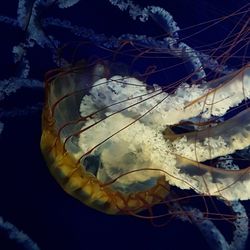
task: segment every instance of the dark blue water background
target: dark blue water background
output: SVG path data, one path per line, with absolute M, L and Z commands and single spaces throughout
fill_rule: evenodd
M 58 185 L 50 174 L 46 166 L 39 147 L 41 132 L 41 111 L 29 116 L 6 119 L 4 132 L 0 138 L 0 216 L 14 224 L 25 232 L 38 244 L 41 249 L 48 250 L 56 249 L 65 250 L 104 249 L 131 250 L 135 249 L 148 250 L 209 249 L 204 237 L 194 225 L 182 222 L 176 219 L 171 221 L 167 226 L 160 228 L 153 227 L 148 221 L 139 219 L 129 216 L 112 216 L 100 213 L 82 204 L 65 193 Z M 129 18 L 127 13 L 122 12 L 105 0 L 83 0 L 78 4 L 66 10 L 59 10 L 56 6 L 46 10 L 45 16 L 51 16 L 70 20 L 74 24 L 91 28 L 98 33 L 118 36 L 124 33 L 155 35 L 164 33 L 162 29 L 153 22 L 144 24 L 136 22 Z M 179 26 L 183 28 L 228 14 L 244 5 L 248 1 L 222 0 L 191 0 L 161 1 L 136 1 L 143 6 L 152 5 L 161 6 L 170 12 Z M 13 27 L 0 23 L 1 38 L 0 43 L 0 78 L 4 79 L 15 75 L 18 70 L 12 59 L 12 47 L 24 39 L 24 33 Z M 31 77 L 43 80 L 45 72 L 55 66 L 51 59 L 51 51 L 37 46 L 28 52 L 31 65 Z M 22 90 L 6 100 L 3 107 L 9 110 L 15 107 L 25 107 L 43 101 L 43 92 L 35 90 Z M 185 41 L 193 46 L 197 46 L 221 39 L 232 29 L 233 22 L 228 21 L 200 34 L 196 37 Z M 0 14 L 16 17 L 17 0 L 0 1 Z M 64 42 L 78 40 L 69 32 L 55 28 L 51 28 L 46 31 Z M 21 249 L 0 233 L 0 250 Z

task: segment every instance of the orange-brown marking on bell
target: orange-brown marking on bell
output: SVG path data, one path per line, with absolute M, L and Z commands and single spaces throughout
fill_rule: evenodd
M 56 121 L 54 115 L 55 103 L 51 102 L 50 95 L 56 81 L 60 81 L 60 77 L 70 72 L 69 70 L 53 70 L 49 76 L 46 82 L 45 104 L 42 116 L 42 126 L 41 149 L 49 169 L 51 173 L 60 185 L 67 193 L 89 206 L 102 212 L 109 214 L 133 214 L 148 208 L 164 200 L 167 195 L 168 195 L 170 187 L 163 176 L 159 178 L 155 186 L 147 190 L 133 193 L 123 193 L 116 190 L 112 189 L 111 185 L 105 185 L 105 183 L 101 183 L 95 176 L 85 170 L 78 160 L 74 158 L 72 154 L 65 149 L 65 146 L 60 137 L 59 129 L 56 128 Z M 80 70 L 82 68 L 77 67 L 76 70 Z M 64 93 L 65 97 L 68 93 Z M 71 84 L 70 82 L 66 84 Z

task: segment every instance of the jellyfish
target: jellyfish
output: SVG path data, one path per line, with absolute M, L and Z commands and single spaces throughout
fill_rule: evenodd
M 212 117 L 221 117 L 250 97 L 250 70 L 248 65 L 223 77 L 199 84 L 191 85 L 183 83 L 171 90 L 171 86 L 163 87 L 158 85 L 150 86 L 136 78 L 119 71 L 124 69 L 120 64 L 116 64 L 105 61 L 88 64 L 83 62 L 64 68 L 49 72 L 46 82 L 46 104 L 43 111 L 43 132 L 41 142 L 41 147 L 51 173 L 65 191 L 85 204 L 108 214 L 128 214 L 137 216 L 137 213 L 160 203 L 164 204 L 174 200 L 172 192 L 173 186 L 183 190 L 192 189 L 199 197 L 214 197 L 225 202 L 232 203 L 239 200 L 248 200 L 249 168 L 239 169 L 225 169 L 218 166 L 219 159 L 224 163 L 229 160 L 225 157 L 245 148 L 249 147 L 249 110 L 247 106 L 241 111 L 226 120 L 211 121 Z M 193 217 L 200 213 L 187 209 L 186 213 Z M 217 168 L 208 164 L 213 158 L 217 164 Z M 179 210 L 170 206 L 171 212 L 179 214 Z M 236 91 L 243 88 L 245 93 Z
M 44 130 L 41 143 L 44 154 L 48 160 L 50 169 L 53 174 L 65 189 L 81 200 L 87 199 L 86 203 L 96 207 L 106 207 L 108 213 L 116 213 L 128 209 L 135 209 L 144 207 L 141 199 L 136 206 L 134 194 L 139 191 L 148 206 L 147 199 L 154 203 L 156 198 L 168 195 L 169 185 L 175 185 L 183 189 L 193 189 L 200 194 L 222 197 L 227 200 L 244 200 L 249 199 L 248 187 L 249 183 L 248 168 L 236 171 L 225 170 L 211 167 L 201 162 L 234 153 L 249 146 L 249 124 L 248 107 L 233 117 L 214 126 L 179 134 L 175 134 L 170 127 L 198 116 L 202 113 L 202 117 L 209 119 L 212 115 L 219 116 L 223 115 L 231 108 L 241 103 L 243 98 L 250 98 L 250 70 L 248 66 L 221 79 L 201 85 L 180 85 L 173 94 L 166 93 L 159 85 L 151 89 L 144 83 L 135 78 L 113 74 L 111 69 L 102 64 L 97 64 L 92 67 L 77 66 L 58 73 L 54 76 L 50 77 L 46 83 L 46 105 L 44 109 L 43 120 Z M 111 192 L 105 183 L 114 181 L 111 185 L 115 192 L 127 194 L 128 198 L 113 198 L 114 194 L 105 194 Z M 244 89 L 244 94 L 237 93 L 237 89 Z M 155 185 L 159 194 L 154 197 Z

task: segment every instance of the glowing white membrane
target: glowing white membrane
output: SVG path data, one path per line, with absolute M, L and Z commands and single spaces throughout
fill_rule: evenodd
M 229 109 L 238 105 L 245 99 L 250 98 L 250 68 L 245 69 L 232 75 L 219 83 L 196 85 L 181 84 L 174 94 L 169 94 L 156 84 L 153 89 L 134 78 L 115 76 L 109 79 L 103 78 L 94 83 L 88 95 L 83 96 L 80 111 L 83 117 L 100 110 L 86 122 L 84 128 L 94 124 L 79 136 L 79 145 L 83 150 L 81 154 L 87 153 L 92 148 L 91 154 L 100 156 L 102 166 L 97 173 L 97 177 L 100 181 L 105 182 L 133 170 L 143 169 L 132 174 L 128 174 L 117 180 L 117 185 L 126 185 L 145 181 L 153 177 L 157 177 L 164 174 L 167 181 L 171 184 L 183 189 L 192 189 L 198 193 L 220 196 L 228 200 L 245 199 L 250 199 L 250 176 L 248 169 L 236 171 L 213 168 L 199 163 L 200 162 L 220 156 L 225 156 L 250 145 L 250 118 L 247 110 L 231 120 L 214 128 L 211 133 L 202 132 L 199 140 L 194 140 L 194 137 L 189 135 L 177 136 L 175 140 L 169 140 L 162 132 L 170 125 L 176 124 L 182 120 L 186 120 L 200 115 L 206 118 L 213 116 L 223 116 Z M 159 169 L 160 171 L 146 170 L 144 169 Z M 224 133 L 226 127 L 227 133 Z

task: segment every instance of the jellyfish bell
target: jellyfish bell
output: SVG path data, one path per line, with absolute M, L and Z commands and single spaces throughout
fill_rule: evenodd
M 41 142 L 41 148 L 51 173 L 66 192 L 70 194 L 84 203 L 96 209 L 109 214 L 128 213 L 128 211 L 137 212 L 163 200 L 169 191 L 169 186 L 161 174 L 157 172 L 145 173 L 138 176 L 135 172 L 126 175 L 126 169 L 121 169 L 126 165 L 131 167 L 130 171 L 135 170 L 134 163 L 138 156 L 127 149 L 125 156 L 120 154 L 128 147 L 128 141 L 118 145 L 107 142 L 104 146 L 104 150 L 101 158 L 96 140 L 103 140 L 106 135 L 103 131 L 95 131 L 97 126 L 98 121 L 102 124 L 104 112 L 92 111 L 98 108 L 98 103 L 91 103 L 89 107 L 84 108 L 83 98 L 88 99 L 90 86 L 99 85 L 98 81 L 104 77 L 105 69 L 106 66 L 99 64 L 90 67 L 80 64 L 77 66 L 55 71 L 46 81 L 46 103 L 43 113 L 43 130 Z M 119 175 L 124 174 L 120 179 L 125 179 L 126 185 L 111 184 L 107 185 L 111 180 L 116 171 Z M 111 163 L 110 173 L 105 172 L 105 164 Z M 123 157 L 125 161 L 123 165 L 119 165 L 119 157 Z M 84 111 L 87 115 L 80 113 L 80 106 Z M 84 145 L 85 140 L 92 145 Z M 109 150 L 113 151 L 111 155 Z

